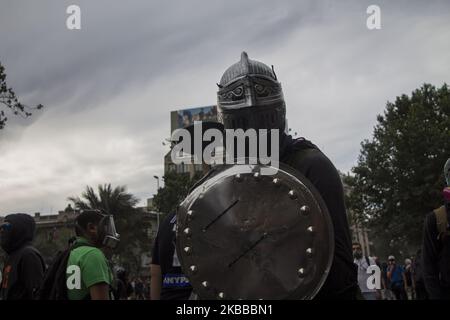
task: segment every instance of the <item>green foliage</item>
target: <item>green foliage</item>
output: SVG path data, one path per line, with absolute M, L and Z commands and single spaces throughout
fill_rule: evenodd
M 353 193 L 347 200 L 354 218 L 370 227 L 381 242 L 380 246 L 387 246 L 394 250 L 414 250 L 421 244 L 424 215 L 442 204 L 442 190 L 444 186 L 443 167 L 450 154 L 450 91 L 446 84 L 437 89 L 429 84 L 424 84 L 422 87 L 413 91 L 411 96 L 404 95 L 397 97 L 394 103 L 388 102 L 384 114 L 378 116 L 372 140 L 365 140 L 361 143 L 362 147 L 357 166 L 352 169 L 354 176 L 346 179 Z
M 1 107 L 2 105 L 11 111 L 12 114 L 16 116 L 20 116 L 24 118 L 30 117 L 32 114 L 31 110 L 39 110 L 44 107 L 40 104 L 35 107 L 30 107 L 26 106 L 19 102 L 17 97 L 15 93 L 12 88 L 8 87 L 6 83 L 6 77 L 5 68 L 0 64 L 0 130 L 4 128 L 6 123 L 8 119 L 5 112 Z
M 188 194 L 191 187 L 201 178 L 202 174 L 198 172 L 191 178 L 190 178 L 189 174 L 179 174 L 173 171 L 169 171 L 163 178 L 165 184 L 164 187 L 159 189 L 156 195 L 153 200 L 154 205 L 157 211 L 162 213 L 167 214 L 176 210 L 177 206 L 181 203 Z
M 42 228 L 37 230 L 33 244 L 40 252 L 44 258 L 47 263 L 51 262 L 58 252 L 66 249 L 68 245 L 68 241 L 71 237 L 75 235 L 73 228 L 64 227 L 54 230 L 51 228 Z

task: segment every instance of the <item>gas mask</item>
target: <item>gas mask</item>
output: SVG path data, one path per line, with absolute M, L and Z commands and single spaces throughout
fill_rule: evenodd
M 99 236 L 102 242 L 103 246 L 113 249 L 115 249 L 118 245 L 120 241 L 120 236 L 116 231 L 114 220 L 112 215 L 103 215 L 103 217 L 100 221 L 98 226 L 99 230 Z
M 105 214 L 99 210 L 86 210 L 91 212 L 93 211 L 95 214 L 100 216 L 100 220 L 97 224 L 97 234 L 98 238 L 96 242 L 98 246 L 107 247 L 112 249 L 116 248 L 120 240 L 120 235 L 116 231 L 114 220 L 113 216 L 105 213 Z M 78 229 L 83 230 L 85 229 L 77 221 L 76 224 Z M 80 216 L 84 214 L 87 211 L 83 211 Z

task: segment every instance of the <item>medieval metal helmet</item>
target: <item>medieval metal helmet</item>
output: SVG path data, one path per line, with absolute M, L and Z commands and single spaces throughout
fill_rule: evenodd
M 246 52 L 242 52 L 240 61 L 234 64 L 227 69 L 223 75 L 218 85 L 219 89 L 217 94 L 218 100 L 218 120 L 224 125 L 225 129 L 236 129 L 240 128 L 245 130 L 251 128 L 256 129 L 274 129 L 285 130 L 285 119 L 286 109 L 283 95 L 281 85 L 277 80 L 274 70 L 261 62 L 249 59 Z

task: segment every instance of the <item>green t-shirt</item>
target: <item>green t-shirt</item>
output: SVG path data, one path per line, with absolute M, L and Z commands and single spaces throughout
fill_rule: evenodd
M 69 300 L 80 300 L 84 299 L 88 296 L 90 287 L 95 284 L 104 283 L 111 285 L 113 281 L 113 276 L 107 260 L 105 256 L 101 250 L 95 247 L 89 246 L 81 246 L 72 250 L 69 257 L 66 272 L 66 278 L 68 289 L 68 296 Z M 75 244 L 88 243 L 86 239 L 78 237 Z

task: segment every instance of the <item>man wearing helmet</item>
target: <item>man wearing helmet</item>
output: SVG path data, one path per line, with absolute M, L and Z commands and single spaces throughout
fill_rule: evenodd
M 279 129 L 279 161 L 297 170 L 310 180 L 323 199 L 330 214 L 334 230 L 334 255 L 332 265 L 327 279 L 316 297 L 327 299 L 355 299 L 358 288 L 356 267 L 353 262 L 351 240 L 344 201 L 343 188 L 338 172 L 330 160 L 312 143 L 304 138 L 294 139 L 286 133 L 286 108 L 281 86 L 273 69 L 260 62 L 250 59 L 244 51 L 241 56 L 241 60 L 228 68 L 223 75 L 218 86 L 218 117 L 225 129 L 256 129 Z
M 425 286 L 430 299 L 450 299 L 450 245 L 449 228 L 450 198 L 450 157 L 444 165 L 444 177 L 446 182 L 446 186 L 443 191 L 444 205 L 428 214 L 425 219 L 423 246 L 422 250 L 423 260 L 423 274 Z

